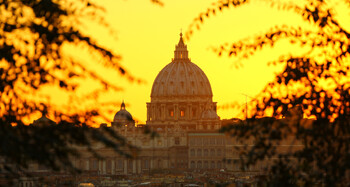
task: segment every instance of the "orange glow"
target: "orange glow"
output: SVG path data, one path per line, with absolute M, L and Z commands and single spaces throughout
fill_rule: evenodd
M 122 57 L 122 63 L 133 75 L 146 81 L 146 84 L 131 83 L 111 70 L 98 65 L 91 66 L 91 60 L 85 57 L 85 53 L 74 53 L 81 60 L 86 60 L 87 65 L 94 69 L 112 83 L 124 89 L 121 93 L 106 93 L 100 102 L 120 102 L 124 99 L 128 105 L 127 109 L 138 122 L 145 123 L 146 119 L 146 102 L 149 102 L 153 82 L 160 70 L 170 62 L 173 57 L 174 50 L 179 38 L 181 28 L 185 31 L 196 16 L 210 6 L 213 0 L 190 1 L 186 0 L 164 1 L 164 6 L 160 7 L 146 0 L 140 1 L 110 1 L 104 0 L 96 2 L 106 8 L 106 20 L 117 33 L 118 40 L 114 40 L 108 32 L 95 25 L 87 25 L 86 32 L 92 35 L 98 42 L 119 53 Z M 293 13 L 275 9 L 257 0 L 255 4 L 226 10 L 205 21 L 200 30 L 195 32 L 189 41 L 185 41 L 188 47 L 190 60 L 204 71 L 210 81 L 214 97 L 213 101 L 218 103 L 218 114 L 222 119 L 235 117 L 244 118 L 241 107 L 245 107 L 246 98 L 243 94 L 255 97 L 264 87 L 268 82 L 273 80 L 275 73 L 282 67 L 267 66 L 267 62 L 278 58 L 281 53 L 301 53 L 300 47 L 291 47 L 290 43 L 280 42 L 272 49 L 267 48 L 257 52 L 254 56 L 243 61 L 236 58 L 219 57 L 209 48 L 228 42 L 237 41 L 261 33 L 278 24 L 301 26 L 305 25 L 301 17 Z M 60 93 L 54 92 L 53 100 L 58 103 L 67 103 L 68 99 L 64 98 Z M 88 89 L 93 84 L 87 79 L 81 90 Z M 234 109 L 225 106 L 231 106 L 232 102 L 239 107 Z M 114 113 L 119 110 L 119 105 L 116 105 Z M 170 116 L 174 116 L 174 111 L 170 111 Z M 113 113 L 110 117 L 110 122 L 113 118 Z
M 181 117 L 184 117 L 185 115 L 185 113 L 182 109 L 180 112 Z

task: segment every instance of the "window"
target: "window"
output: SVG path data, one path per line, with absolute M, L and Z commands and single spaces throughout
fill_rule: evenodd
M 211 168 L 214 169 L 215 167 L 215 161 L 212 161 L 211 164 Z
M 132 170 L 133 168 L 133 160 L 128 160 L 127 166 L 128 168 L 128 170 Z
M 123 160 L 119 159 L 118 159 L 116 163 L 116 167 L 118 170 L 122 170 L 123 168 Z
M 180 138 L 179 137 L 175 137 L 175 145 L 179 145 L 180 143 Z
M 77 167 L 81 169 L 83 169 L 83 160 L 78 160 L 77 163 Z
M 193 156 L 195 156 L 195 150 L 193 149 L 190 150 L 190 155 Z
M 217 164 L 217 168 L 221 169 L 222 165 L 221 167 L 221 161 L 218 161 Z
M 191 138 L 189 141 L 190 146 L 191 145 L 195 145 L 195 139 Z
M 199 161 L 197 163 L 197 168 L 200 169 L 202 168 L 202 163 L 203 162 Z
M 202 156 L 202 151 L 203 150 L 199 149 L 197 151 L 197 156 Z
M 208 138 L 204 138 L 203 141 L 203 142 L 204 145 L 208 145 L 208 141 L 209 143 Z
M 206 169 L 208 168 L 208 161 L 204 161 L 204 163 L 203 168 Z
M 106 165 L 107 172 L 108 170 L 110 172 L 112 168 L 112 161 L 111 160 L 107 160 Z
M 215 156 L 215 150 L 213 149 L 210 150 L 210 155 L 213 156 Z
M 222 145 L 222 138 L 218 138 L 217 141 L 217 145 Z
M 222 154 L 222 153 L 221 149 L 218 149 L 217 152 L 217 156 L 221 156 Z
M 157 143 L 158 146 L 162 146 L 162 140 L 158 140 Z
M 210 140 L 210 144 L 213 145 L 215 144 L 215 138 L 211 138 Z
M 196 109 L 194 109 L 196 108 L 192 109 L 192 116 L 195 117 L 196 117 Z
M 150 145 L 150 141 L 147 139 L 143 139 L 142 141 L 142 145 L 145 146 L 149 146 Z
M 162 168 L 163 167 L 162 164 L 162 160 L 160 158 L 158 161 L 158 168 Z
M 208 156 L 208 149 L 204 149 L 204 156 Z
M 193 161 L 191 161 L 190 168 L 193 169 L 195 168 L 195 162 Z
M 197 146 L 198 145 L 202 145 L 202 139 L 201 138 L 197 138 L 196 141 Z
M 143 161 L 143 166 L 142 164 L 143 168 L 144 169 L 149 169 L 149 161 L 150 160 L 146 159 L 144 160 Z
M 174 115 L 174 111 L 173 110 L 169 110 L 169 116 L 173 117 Z
M 91 161 L 91 170 L 97 170 L 98 168 L 98 160 L 94 159 Z
M 183 117 L 185 116 L 185 111 L 183 110 L 180 111 L 180 116 Z

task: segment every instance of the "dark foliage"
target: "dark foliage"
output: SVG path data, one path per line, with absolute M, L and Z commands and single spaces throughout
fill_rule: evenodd
M 61 171 L 80 172 L 72 164 L 70 158 L 80 155 L 76 147 L 86 146 L 89 152 L 101 159 L 101 155 L 90 145 L 97 143 L 102 143 L 107 147 L 114 149 L 119 154 L 131 157 L 136 149 L 132 146 L 127 144 L 126 140 L 111 129 L 104 126 L 98 129 L 92 128 L 89 125 L 97 125 L 95 118 L 101 116 L 101 112 L 95 108 L 72 111 L 52 107 L 47 101 L 45 96 L 37 94 L 38 90 L 47 85 L 58 88 L 73 94 L 80 85 L 76 80 L 89 78 L 98 82 L 103 89 L 96 89 L 85 98 L 88 100 L 107 90 L 119 91 L 121 88 L 110 83 L 93 70 L 89 69 L 83 62 L 66 56 L 62 50 L 64 45 L 71 45 L 87 49 L 95 60 L 108 68 L 112 68 L 131 81 L 140 81 L 130 74 L 119 64 L 121 57 L 113 51 L 99 44 L 89 35 L 83 32 L 81 18 L 88 19 L 113 32 L 102 16 L 104 9 L 89 0 L 68 1 L 38 0 L 0 0 L 0 143 L 0 173 L 5 172 L 10 178 L 27 171 L 28 163 L 36 162 L 54 171 Z M 53 116 L 56 123 L 44 120 L 44 125 L 29 124 L 33 116 L 41 112 L 44 114 L 48 113 Z
M 343 6 L 349 13 L 350 7 L 349 1 L 336 1 L 308 0 L 296 5 L 293 1 L 283 1 L 265 0 L 270 7 L 300 15 L 313 29 L 302 28 L 291 25 L 277 25 L 265 33 L 230 44 L 225 44 L 213 50 L 219 55 L 235 56 L 244 60 L 263 48 L 272 47 L 279 41 L 286 40 L 292 44 L 309 50 L 301 55 L 295 55 L 292 51 L 288 51 L 277 60 L 269 62 L 273 65 L 282 64 L 285 69 L 276 76 L 274 81 L 269 83 L 257 98 L 254 107 L 252 118 L 245 123 L 228 127 L 223 130 L 243 140 L 254 138 L 254 146 L 242 152 L 243 164 L 248 166 L 264 159 L 276 158 L 268 171 L 268 181 L 274 186 L 288 186 L 303 185 L 308 186 L 322 183 L 328 186 L 341 185 L 349 185 L 350 157 L 349 147 L 350 143 L 350 86 L 349 75 L 350 34 L 343 22 L 339 22 L 338 18 L 350 15 L 337 15 L 333 8 L 335 6 Z M 194 21 L 186 34 L 187 38 L 191 36 L 195 28 L 199 29 L 206 19 L 225 9 L 248 5 L 253 2 L 246 0 L 227 0 L 218 2 L 206 11 L 202 13 Z M 293 146 L 293 142 L 301 142 L 303 148 L 299 150 L 289 151 L 283 154 L 278 152 L 275 148 L 288 137 L 292 137 L 289 143 Z M 285 118 L 280 120 L 268 118 L 259 119 L 269 113 L 276 118 Z M 303 115 L 315 119 L 311 120 L 302 119 Z

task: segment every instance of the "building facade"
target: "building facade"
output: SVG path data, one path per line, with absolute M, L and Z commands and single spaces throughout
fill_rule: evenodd
M 225 124 L 234 123 L 234 120 L 221 120 L 217 113 L 217 103 L 212 100 L 213 95 L 210 83 L 206 75 L 197 65 L 192 62 L 188 56 L 188 50 L 180 33 L 180 39 L 177 45 L 175 46 L 174 57 L 171 62 L 162 69 L 157 76 L 153 84 L 149 102 L 147 104 L 147 120 L 145 125 L 135 125 L 131 114 L 127 111 L 123 102 L 120 109 L 116 114 L 112 123 L 112 127 L 122 135 L 127 138 L 129 143 L 141 148 L 134 159 L 128 159 L 110 150 L 101 147 L 100 151 L 106 156 L 106 160 L 97 160 L 90 155 L 86 155 L 78 160 L 79 166 L 90 172 L 92 171 L 101 174 L 122 174 L 120 175 L 151 173 L 158 172 L 178 172 L 229 171 L 238 172 L 242 171 L 240 163 L 241 158 L 237 150 L 245 146 L 251 146 L 255 144 L 253 139 L 244 142 L 240 142 L 233 138 L 217 131 Z M 249 168 L 245 168 L 246 171 L 255 172 L 264 171 L 272 160 L 259 163 Z M 155 132 L 159 135 L 153 138 L 143 132 L 146 127 Z M 284 146 L 282 144 L 278 150 L 283 150 Z M 301 147 L 301 144 L 294 147 L 297 149 Z

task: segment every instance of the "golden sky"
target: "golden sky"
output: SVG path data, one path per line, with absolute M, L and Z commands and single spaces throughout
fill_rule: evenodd
M 92 29 L 97 40 L 122 55 L 122 62 L 133 75 L 145 80 L 146 84 L 132 84 L 119 76 L 106 74 L 113 84 L 124 86 L 124 91 L 113 95 L 103 96 L 115 101 L 124 101 L 129 104 L 126 109 L 140 122 L 146 122 L 146 102 L 150 102 L 150 94 L 153 82 L 160 70 L 170 62 L 179 39 L 179 35 L 181 28 L 185 33 L 192 21 L 201 12 L 206 10 L 215 0 L 200 0 L 190 1 L 186 0 L 164 1 L 164 7 L 158 6 L 146 0 L 109 1 L 105 0 L 97 2 L 106 8 L 106 20 L 116 32 L 117 40 L 112 39 L 106 32 Z M 242 93 L 254 97 L 261 91 L 268 81 L 273 79 L 276 68 L 266 66 L 267 62 L 276 58 L 283 52 L 290 53 L 288 45 L 281 43 L 277 48 L 271 49 L 267 48 L 247 60 L 236 62 L 240 59 L 223 57 L 218 57 L 209 47 L 246 38 L 263 32 L 276 25 L 284 24 L 295 25 L 302 23 L 301 18 L 293 13 L 281 11 L 271 8 L 266 3 L 257 3 L 237 8 L 228 9 L 205 21 L 200 30 L 195 32 L 189 41 L 185 41 L 188 47 L 190 57 L 193 63 L 197 64 L 206 74 L 211 84 L 214 96 L 213 100 L 218 102 L 218 106 L 234 103 L 244 106 L 246 98 Z M 239 110 L 228 109 L 219 109 L 218 114 L 222 119 L 236 117 L 243 117 Z M 242 68 L 235 68 L 236 63 L 244 64 Z M 115 113 L 120 109 L 116 106 Z
M 171 61 L 175 47 L 179 40 L 180 31 L 186 32 L 194 18 L 211 6 L 214 0 L 164 0 L 164 6 L 158 6 L 147 0 L 120 0 L 116 1 L 102 0 L 96 2 L 106 8 L 105 19 L 116 32 L 117 40 L 104 29 L 95 25 L 87 25 L 86 32 L 90 33 L 99 43 L 108 47 L 122 56 L 122 63 L 131 74 L 146 81 L 146 84 L 130 83 L 124 78 L 112 71 L 101 67 L 92 67 L 113 84 L 123 87 L 124 91 L 116 93 L 106 93 L 103 97 L 104 101 L 120 102 L 124 99 L 127 104 L 127 109 L 139 123 L 144 123 L 146 119 L 146 102 L 150 102 L 150 94 L 153 82 L 159 72 Z M 227 42 L 237 41 L 252 36 L 266 32 L 272 27 L 283 24 L 292 25 L 298 25 L 303 24 L 302 18 L 294 13 L 276 10 L 264 3 L 255 1 L 255 3 L 237 8 L 226 9 L 217 15 L 206 20 L 199 31 L 195 31 L 190 40 L 186 41 L 191 61 L 200 67 L 205 73 L 210 81 L 214 97 L 213 101 L 218 102 L 218 115 L 223 119 L 245 116 L 238 110 L 230 109 L 221 110 L 219 106 L 236 103 L 244 108 L 246 99 L 243 93 L 253 97 L 257 95 L 268 82 L 272 80 L 278 68 L 266 65 L 268 61 L 278 58 L 280 54 L 293 52 L 288 43 L 280 43 L 272 49 L 267 48 L 257 53 L 249 59 L 241 61 L 237 58 L 220 57 L 209 49 L 212 46 L 218 46 Z M 77 58 L 89 61 L 83 53 Z M 244 64 L 240 68 L 236 68 L 236 64 Z M 118 111 L 121 106 L 117 105 L 114 112 Z M 88 81 L 85 86 L 91 86 Z M 114 116 L 110 116 L 111 121 Z

